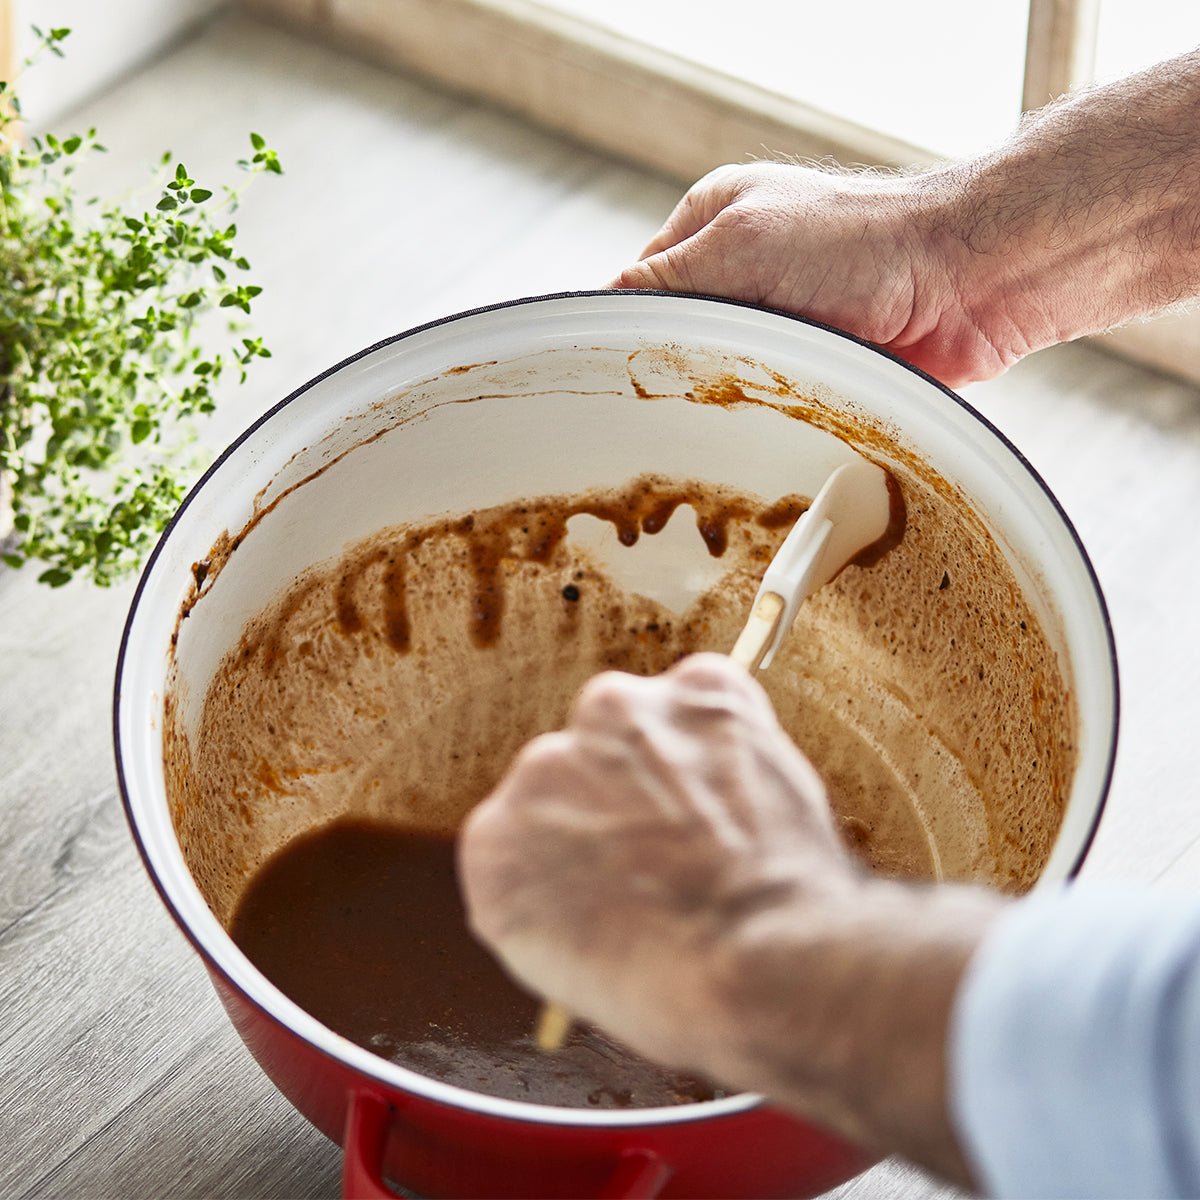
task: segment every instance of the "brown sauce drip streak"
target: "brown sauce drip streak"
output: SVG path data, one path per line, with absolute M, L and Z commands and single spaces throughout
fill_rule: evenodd
M 880 538 L 866 547 L 851 560 L 851 564 L 863 567 L 873 567 L 902 541 L 907 524 L 907 507 L 901 490 L 897 482 L 890 472 L 885 472 L 890 506 L 888 527 Z
M 335 602 L 338 625 L 344 633 L 350 634 L 360 632 L 364 623 L 355 602 L 355 594 L 358 585 L 365 573 L 388 556 L 390 548 L 381 548 L 371 555 L 365 556 L 357 561 L 352 569 L 343 574 L 337 585 Z
M 759 514 L 755 519 L 759 526 L 766 529 L 775 529 L 790 528 L 810 506 L 808 502 L 793 496 L 785 496 Z
M 406 565 L 408 546 L 401 552 L 393 552 L 389 558 L 383 582 L 385 599 L 384 610 L 384 622 L 387 641 L 398 652 L 403 653 L 411 649 L 411 629 L 407 608 Z

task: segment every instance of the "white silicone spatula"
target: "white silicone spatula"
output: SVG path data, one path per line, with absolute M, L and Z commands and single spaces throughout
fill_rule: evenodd
M 768 668 L 779 646 L 791 628 L 800 605 L 810 594 L 833 578 L 861 552 L 884 537 L 892 515 L 886 473 L 877 465 L 861 459 L 836 468 L 822 487 L 809 509 L 798 519 L 767 568 L 748 619 L 729 656 L 749 671 Z
M 800 605 L 813 592 L 833 578 L 863 550 L 884 538 L 891 520 L 891 503 L 885 471 L 861 458 L 834 470 L 810 506 L 799 518 L 767 567 L 748 619 L 729 656 L 749 671 L 766 668 L 791 628 Z M 535 1036 L 542 1050 L 553 1051 L 562 1045 L 573 1021 L 567 1009 L 555 1002 L 543 1003 Z

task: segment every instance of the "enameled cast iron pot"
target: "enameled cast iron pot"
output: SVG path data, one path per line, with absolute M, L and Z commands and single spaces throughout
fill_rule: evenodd
M 412 1073 L 338 1037 L 282 995 L 242 955 L 203 901 L 175 838 L 163 782 L 163 702 L 170 647 L 193 704 L 244 623 L 303 569 L 379 528 L 443 512 L 468 511 L 525 496 L 571 492 L 655 472 L 730 483 L 767 495 L 812 494 L 847 452 L 838 430 L 873 429 L 872 454 L 915 453 L 961 494 L 1005 553 L 1045 626 L 1077 700 L 1079 759 L 1063 822 L 1041 880 L 1060 881 L 1077 871 L 1099 817 L 1114 760 L 1118 710 L 1116 660 L 1103 598 L 1083 548 L 1053 496 L 1016 450 L 958 396 L 884 352 L 831 329 L 759 307 L 675 294 L 599 292 L 532 298 L 463 314 L 393 337 L 340 364 L 283 400 L 235 441 L 189 495 L 144 570 L 124 632 L 115 688 L 115 742 L 120 782 L 134 837 L 163 900 L 204 961 L 235 1026 L 262 1067 L 300 1111 L 345 1149 L 347 1194 L 381 1193 L 385 1176 L 430 1196 L 765 1196 L 813 1194 L 850 1177 L 870 1161 L 857 1150 L 749 1095 L 657 1110 L 567 1110 L 485 1097 Z M 241 542 L 182 623 L 177 620 L 200 563 L 229 533 Z M 753 403 L 713 404 L 713 388 L 732 380 Z

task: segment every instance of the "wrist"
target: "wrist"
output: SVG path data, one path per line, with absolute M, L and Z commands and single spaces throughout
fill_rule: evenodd
M 867 877 L 851 893 L 815 904 L 801 895 L 749 919 L 713 964 L 725 1026 L 712 1043 L 728 1048 L 713 1073 L 729 1083 L 766 1094 L 879 1153 L 900 1153 L 960 1183 L 969 1182 L 947 1109 L 947 1035 L 955 999 L 969 958 L 1005 901 L 992 893 L 965 887 L 921 887 Z

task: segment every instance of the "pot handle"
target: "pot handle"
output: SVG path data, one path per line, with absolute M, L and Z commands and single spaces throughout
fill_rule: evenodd
M 384 1181 L 382 1167 L 393 1107 L 380 1096 L 367 1090 L 354 1090 L 349 1097 L 343 1139 L 342 1200 L 396 1200 L 396 1195 Z
M 647 1149 L 626 1149 L 620 1156 L 617 1166 L 599 1193 L 599 1200 L 655 1200 L 673 1173 L 671 1165 L 654 1151 Z
M 362 1089 L 353 1091 L 349 1099 L 343 1141 L 342 1200 L 396 1200 L 396 1193 L 386 1185 L 382 1168 L 394 1108 L 385 1099 L 373 1092 Z M 646 1149 L 627 1149 L 621 1153 L 618 1163 L 598 1194 L 598 1200 L 654 1200 L 672 1174 L 672 1167 L 656 1152 Z

